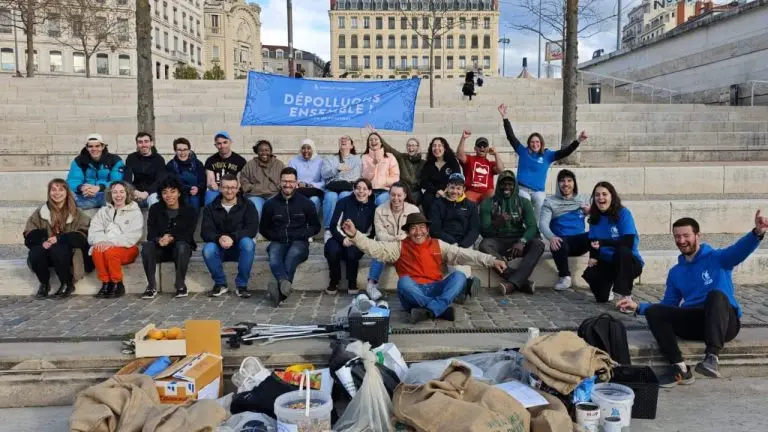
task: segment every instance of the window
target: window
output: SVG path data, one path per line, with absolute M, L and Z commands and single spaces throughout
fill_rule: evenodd
M 50 15 L 48 18 L 48 37 L 58 37 L 61 35 L 60 22 L 60 17 L 57 15 Z
M 8 72 L 11 72 L 15 70 L 14 51 L 10 48 L 2 48 L 0 51 L 0 70 Z
M 120 55 L 119 58 L 119 75 L 124 76 L 129 76 L 131 75 L 131 71 L 130 56 L 128 55 Z
M 346 69 L 346 57 L 344 56 L 339 56 L 338 60 L 339 64 L 339 69 Z
M 173 9 L 173 19 L 174 25 L 178 25 L 177 12 L 177 7 L 174 6 Z M 183 13 L 183 16 L 186 17 L 186 13 Z
M 194 17 L 190 15 L 189 18 L 189 29 L 190 33 L 193 32 L 194 24 Z
M 459 48 L 464 49 L 462 48 L 466 48 L 466 36 L 464 35 L 460 35 L 459 38 Z
M 396 65 L 395 60 L 395 56 L 389 56 L 388 59 L 388 65 L 390 70 L 396 69 L 395 68 Z
M 179 50 L 179 41 L 177 36 L 174 36 L 174 43 L 173 48 L 174 52 L 178 52 Z
M 198 65 L 201 65 L 202 61 L 202 53 L 201 48 L 199 45 L 197 48 L 197 61 Z
M 404 30 L 408 28 L 408 21 L 406 17 L 401 17 L 400 22 L 400 29 Z
M 61 72 L 63 67 L 62 60 L 62 55 L 60 51 L 50 51 L 49 54 L 50 72 Z
M 388 38 L 388 48 L 395 48 L 396 46 L 395 39 L 394 35 L 389 35 Z
M 345 40 L 346 41 L 345 35 L 341 34 L 338 37 L 338 48 L 345 48 L 346 46 Z
M 447 48 L 451 49 L 454 48 L 454 39 L 453 35 L 448 35 L 447 38 Z
M 491 46 L 491 42 L 490 35 L 485 35 L 483 41 L 483 48 L 486 49 L 490 48 Z
M 366 69 L 370 69 L 370 56 L 366 56 L 368 55 L 364 56 L 364 68 Z
M 376 59 L 376 68 L 379 69 L 383 69 L 383 57 L 381 56 L 377 56 Z
M 464 17 L 460 17 L 459 22 L 459 28 L 462 29 L 466 29 L 466 18 Z
M 187 41 L 183 41 L 183 53 L 186 54 L 187 52 Z
M 446 69 L 452 69 L 454 68 L 453 57 L 454 56 L 447 56 L 446 59 Z
M 418 57 L 416 56 L 412 56 L 411 62 L 411 66 L 414 68 L 418 68 Z
M 434 28 L 436 29 L 440 29 L 442 24 L 441 17 L 435 17 L 434 20 Z
M 85 73 L 85 57 L 83 53 L 73 53 L 73 73 Z
M 7 9 L 0 9 L 0 33 L 12 34 L 11 28 L 13 21 L 11 15 L 11 11 Z
M 194 45 L 190 43 L 190 60 L 193 64 L 194 63 L 195 49 Z
M 33 65 L 34 71 L 38 71 L 38 52 L 39 51 L 35 50 L 33 52 L 34 59 L 33 57 Z M 28 53 L 27 49 L 26 51 L 25 49 L 25 55 L 24 64 L 26 64 Z
M 489 30 L 490 28 L 490 17 L 484 17 L 483 23 L 483 27 L 485 30 Z
M 169 36 L 168 32 L 164 32 L 164 48 L 166 52 L 169 52 Z
M 388 29 L 395 29 L 396 27 L 396 22 L 395 17 L 388 17 Z
M 411 40 L 411 48 L 418 48 L 418 36 L 416 35 L 412 35 Z
M 363 38 L 363 48 L 370 48 L 370 35 L 364 35 Z
M 422 38 L 422 48 L 428 48 L 429 46 L 429 40 L 427 35 L 423 35 Z
M 299 50 L 295 50 L 294 53 L 294 59 L 304 60 L 303 59 L 303 52 Z M 247 51 L 247 47 L 241 47 L 244 48 L 242 49 Z
M 356 35 L 352 35 L 351 38 L 351 48 L 358 48 L 358 36 Z
M 118 40 L 124 42 L 130 40 L 130 26 L 129 22 L 127 18 L 118 18 L 117 22 Z
M 160 40 L 160 32 L 159 28 L 155 28 L 155 46 L 157 50 L 161 49 Z
M 355 16 L 351 17 L 351 28 L 353 29 L 357 29 L 358 27 L 358 21 L 357 17 L 353 17 Z
M 400 61 L 400 68 L 403 69 L 407 69 L 407 57 L 405 56 L 401 56 Z
M 276 52 L 276 58 L 279 59 L 283 59 L 284 57 L 284 51 L 281 49 L 277 49 Z
M 471 56 L 472 67 L 473 69 L 477 69 L 479 65 L 478 62 L 478 56 L 472 55 L 474 56 Z
M 422 59 L 422 67 L 425 68 L 429 68 L 430 63 L 429 61 L 429 57 L 427 56 L 423 56 Z
M 370 17 L 365 16 L 364 18 L 363 16 L 363 28 L 365 29 L 369 29 L 370 27 Z
M 484 56 L 483 59 L 483 68 L 486 69 L 490 69 L 491 67 L 491 61 L 490 56 Z
M 471 48 L 475 49 L 479 47 L 478 40 L 478 36 L 476 35 L 472 35 L 471 38 Z
M 211 60 L 214 61 L 219 61 L 219 59 L 220 51 L 219 46 L 215 45 L 213 46 L 212 47 L 212 56 Z
M 187 30 L 187 23 L 186 19 L 187 15 L 186 12 L 182 12 L 182 26 L 183 30 Z M 176 11 L 176 8 L 174 8 L 174 22 L 175 26 L 177 24 L 176 19 L 176 14 L 175 16 Z
M 376 35 L 376 48 L 383 48 L 383 40 L 382 35 Z
M 354 55 L 352 56 L 351 57 L 351 69 L 353 70 L 357 70 L 358 68 L 358 56 Z
M 159 0 L 155 0 L 154 3 L 154 8 L 155 16 L 160 16 L 160 13 Z
M 109 75 L 109 58 L 107 54 L 100 53 L 96 55 L 97 74 L 102 75 Z
M 412 17 L 411 22 L 411 26 L 414 30 L 418 29 L 418 18 L 416 17 Z
M 214 14 L 212 15 L 211 16 L 211 27 L 218 28 L 219 26 L 219 15 Z M 345 17 L 340 17 L 340 23 L 343 23 L 343 18 Z M 343 25 L 341 25 L 339 26 L 343 28 Z
M 340 29 L 344 29 L 345 27 L 345 17 L 343 16 L 339 16 L 338 19 L 338 26 Z
M 430 27 L 430 22 L 429 17 L 423 17 L 422 22 L 422 28 L 425 29 L 429 29 Z
M 441 48 L 442 48 L 442 37 L 440 36 L 436 36 L 434 39 L 434 48 L 438 49 Z
M 434 68 L 438 70 L 442 68 L 442 63 L 441 59 L 443 59 L 439 56 L 435 56 L 434 61 Z
M 163 12 L 164 20 L 167 21 L 168 21 L 168 4 L 169 3 L 165 2 L 163 4 Z M 158 77 L 159 79 L 159 76 Z
M 407 36 L 403 35 L 401 35 L 400 42 L 400 48 L 407 48 L 408 46 L 407 40 Z
M 454 24 L 454 19 L 453 17 L 450 17 L 446 18 L 446 27 L 449 29 L 453 28 Z
M 380 30 L 383 29 L 383 18 L 381 17 L 376 17 L 376 29 Z
M 471 20 L 471 28 L 474 30 L 478 29 L 478 17 L 472 17 Z
M 459 69 L 466 69 L 466 60 L 465 56 L 460 56 L 459 59 Z
M 271 57 L 270 56 L 270 53 L 268 49 L 262 49 L 262 57 L 267 58 Z

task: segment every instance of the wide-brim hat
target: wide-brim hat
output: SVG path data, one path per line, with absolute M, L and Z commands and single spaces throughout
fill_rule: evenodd
M 425 224 L 429 226 L 431 223 L 423 214 L 419 212 L 420 213 L 412 213 L 408 215 L 405 224 L 400 228 L 404 231 L 407 231 L 411 225 L 421 224 Z

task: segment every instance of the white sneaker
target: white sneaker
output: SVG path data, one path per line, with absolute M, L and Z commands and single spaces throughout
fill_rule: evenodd
M 570 276 L 564 276 L 566 277 L 561 277 L 558 282 L 554 285 L 554 290 L 557 291 L 563 291 L 569 289 L 572 285 L 572 280 Z
M 324 243 L 328 243 L 327 242 L 332 236 L 330 229 L 326 229 L 324 233 Z
M 308 240 L 309 243 L 313 243 L 313 237 L 309 237 Z
M 378 282 L 374 282 L 370 279 L 367 283 L 366 290 L 367 295 L 374 301 L 378 301 L 382 296 L 382 294 L 378 288 Z
M 615 296 L 613 291 L 611 290 L 609 294 L 608 299 L 609 302 L 614 300 Z

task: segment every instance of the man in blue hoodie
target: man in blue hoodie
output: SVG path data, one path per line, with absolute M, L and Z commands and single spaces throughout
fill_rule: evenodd
M 75 201 L 78 208 L 85 209 L 98 208 L 105 205 L 105 191 L 114 181 L 123 180 L 124 164 L 121 158 L 117 155 L 109 153 L 101 135 L 97 134 L 90 134 L 87 138 L 85 146 L 71 164 L 67 177 L 67 182 L 75 197 Z
M 735 338 L 740 329 L 741 308 L 735 297 L 731 271 L 756 250 L 768 229 L 768 217 L 762 217 L 759 209 L 755 216 L 755 228 L 731 246 L 721 249 L 715 249 L 705 243 L 700 244 L 701 236 L 698 223 L 692 218 L 681 218 L 673 224 L 673 233 L 676 244 L 681 253 L 676 264 L 668 273 L 666 290 L 663 299 L 657 304 L 643 303 L 637 304 L 629 298 L 622 299 L 617 306 L 623 310 L 634 311 L 640 315 L 645 315 L 648 325 L 662 352 L 673 366 L 673 371 L 667 376 L 660 377 L 660 387 L 670 387 L 680 384 L 691 384 L 694 380 L 693 372 L 685 363 L 677 343 L 678 336 L 684 339 L 704 341 L 706 346 L 705 357 L 695 368 L 696 372 L 709 377 L 720 377 L 718 366 L 718 355 L 725 343 Z

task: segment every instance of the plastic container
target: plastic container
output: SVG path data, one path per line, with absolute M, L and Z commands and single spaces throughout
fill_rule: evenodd
M 610 383 L 601 383 L 594 386 L 591 395 L 592 402 L 596 404 L 600 407 L 600 425 L 604 426 L 606 417 L 620 417 L 621 421 L 621 427 L 630 427 L 632 409 L 635 395 L 631 388 L 620 384 Z
M 650 366 L 620 366 L 613 369 L 613 376 L 610 382 L 612 382 L 630 387 L 635 394 L 634 404 L 632 410 L 632 418 L 641 419 L 655 419 L 656 415 L 659 389 L 658 384 L 658 377 Z
M 310 406 L 317 405 L 309 409 L 309 415 L 307 416 L 305 407 L 307 395 L 307 390 L 299 390 L 283 394 L 275 400 L 274 407 L 279 431 L 294 432 L 322 432 L 332 430 L 331 417 L 331 412 L 333 408 L 333 402 L 330 397 L 318 391 L 311 392 L 310 397 Z
M 380 317 L 368 316 L 365 315 L 361 316 L 350 316 L 348 319 L 350 337 L 369 343 L 373 349 L 387 342 L 389 334 L 390 316 Z

